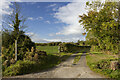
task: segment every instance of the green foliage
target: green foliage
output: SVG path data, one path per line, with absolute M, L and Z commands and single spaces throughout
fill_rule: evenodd
M 118 60 L 118 58 L 117 58 L 112 55 L 102 54 L 104 53 L 90 52 L 92 53 L 86 56 L 87 64 L 91 69 L 92 70 L 96 72 L 100 73 L 111 78 L 120 78 L 119 75 L 120 75 L 120 71 L 118 70 L 113 71 L 113 70 L 110 69 L 110 61 Z
M 38 46 L 57 46 L 62 42 L 51 42 L 47 43 L 35 43 L 37 47 Z
M 15 58 L 15 40 L 17 40 L 17 59 L 19 60 L 23 60 L 24 56 L 29 49 L 30 52 L 32 47 L 36 48 L 35 47 L 35 43 L 31 41 L 30 37 L 24 34 L 26 33 L 21 29 L 21 27 L 25 27 L 26 26 L 21 24 L 23 24 L 25 20 L 22 19 L 19 12 L 18 6 L 17 6 L 15 2 L 15 6 L 16 6 L 14 10 L 13 9 L 13 13 L 9 16 L 10 21 L 9 19 L 9 24 L 12 24 L 11 28 L 13 29 L 11 30 L 10 31 L 8 27 L 8 29 L 4 29 L 2 35 L 2 48 L 3 62 L 6 60 L 12 60 L 10 59 Z
M 23 74 L 32 72 L 33 68 L 35 68 L 34 65 L 37 64 L 33 61 L 16 61 L 18 62 L 14 65 L 9 66 L 3 73 L 4 76 L 11 76 Z
M 90 46 L 80 46 L 70 43 L 62 43 L 60 46 L 60 51 L 63 52 L 69 52 L 67 53 L 71 52 L 69 53 L 82 52 L 89 52 L 90 48 Z
M 78 40 L 78 43 L 77 41 L 76 45 L 83 46 L 88 46 L 89 45 L 87 41 L 82 41 Z
M 118 7 L 118 3 L 116 2 L 108 2 L 102 3 L 98 2 L 94 2 L 90 3 L 88 2 L 87 1 L 86 6 L 89 7 L 89 11 L 87 14 L 83 14 L 83 15 L 79 17 L 81 18 L 80 22 L 83 26 L 84 24 L 84 29 L 86 29 L 87 33 L 88 31 L 87 37 L 86 37 L 90 44 L 93 45 L 99 46 L 99 49 L 104 50 L 108 50 L 114 53 L 118 53 L 119 51 L 118 47 L 119 48 L 120 47 L 119 43 L 120 37 L 119 21 L 119 17 L 120 17 L 118 13 L 119 13 Z
M 62 54 L 58 53 L 60 54 L 49 54 L 45 57 L 41 57 L 40 60 L 36 61 L 25 60 L 23 61 L 20 60 L 16 62 L 16 63 L 11 65 L 11 66 L 5 68 L 5 71 L 3 71 L 3 76 L 12 76 L 25 74 L 30 73 L 37 72 L 48 69 L 49 68 L 51 68 L 60 63 L 62 61 L 67 59 L 65 58 L 67 58 L 72 54 L 67 53 L 69 54 L 61 53 Z
M 119 74 L 120 76 L 120 74 L 119 70 L 116 70 L 114 71 L 110 69 L 110 61 L 113 61 L 110 59 L 106 59 L 108 60 L 102 60 L 97 63 L 89 64 L 89 65 L 91 68 L 92 69 L 97 72 L 98 72 L 110 77 L 111 78 L 120 78 Z M 115 58 L 114 60 L 116 60 Z

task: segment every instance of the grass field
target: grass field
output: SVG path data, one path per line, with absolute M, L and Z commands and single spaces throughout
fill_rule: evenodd
M 54 53 L 58 53 L 58 46 L 36 46 L 36 49 L 39 50 L 46 51 L 48 55 L 49 54 Z

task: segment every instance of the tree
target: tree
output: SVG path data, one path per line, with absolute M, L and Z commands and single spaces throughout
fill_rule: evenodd
M 24 54 L 29 50 L 30 51 L 32 47 L 35 47 L 35 43 L 31 41 L 32 40 L 28 37 L 30 36 L 25 35 L 25 33 L 23 29 L 22 28 L 26 27 L 24 24 L 24 23 L 26 19 L 24 18 L 22 18 L 24 17 L 20 15 L 20 8 L 18 4 L 16 3 L 14 3 L 13 12 L 10 16 L 9 14 L 8 21 L 5 22 L 9 24 L 12 26 L 7 26 L 10 28 L 5 28 L 5 26 L 2 34 L 3 36 L 3 43 L 2 47 L 3 47 L 7 50 L 8 48 L 8 53 L 7 51 L 8 56 L 9 56 L 11 52 L 13 56 L 14 52 L 15 40 L 17 40 L 18 44 L 17 42 L 18 48 L 18 59 L 22 60 L 24 58 Z M 6 53 L 7 52 L 3 53 L 6 54 Z
M 81 20 L 79 21 L 83 26 L 84 24 L 84 27 L 88 33 L 92 33 L 91 34 L 87 34 L 87 39 L 90 40 L 91 38 L 96 40 L 98 45 L 101 50 L 108 50 L 114 53 L 118 53 L 119 51 L 119 49 L 118 49 L 120 45 L 118 45 L 120 42 L 119 43 L 120 39 L 120 30 L 119 17 L 120 17 L 118 13 L 119 9 L 118 11 L 118 2 L 107 2 L 103 3 L 97 2 L 92 2 L 91 5 L 88 1 L 86 4 L 88 8 L 89 6 L 89 12 L 86 14 L 80 15 Z

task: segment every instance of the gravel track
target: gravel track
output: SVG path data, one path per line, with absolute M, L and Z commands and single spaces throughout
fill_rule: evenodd
M 86 64 L 86 55 L 87 54 L 83 53 L 80 60 L 79 61 L 75 66 L 73 63 L 74 59 L 76 55 L 77 54 L 70 55 L 72 56 L 65 61 L 53 68 L 42 72 L 37 73 L 33 73 L 24 75 L 17 76 L 13 76 L 10 78 L 104 78 L 104 77 L 96 73 L 95 73 L 92 71 L 90 69 Z

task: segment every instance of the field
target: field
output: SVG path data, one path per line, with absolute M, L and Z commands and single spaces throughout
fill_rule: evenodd
M 36 46 L 36 49 L 39 50 L 46 51 L 48 55 L 49 54 L 54 53 L 58 53 L 58 46 Z

